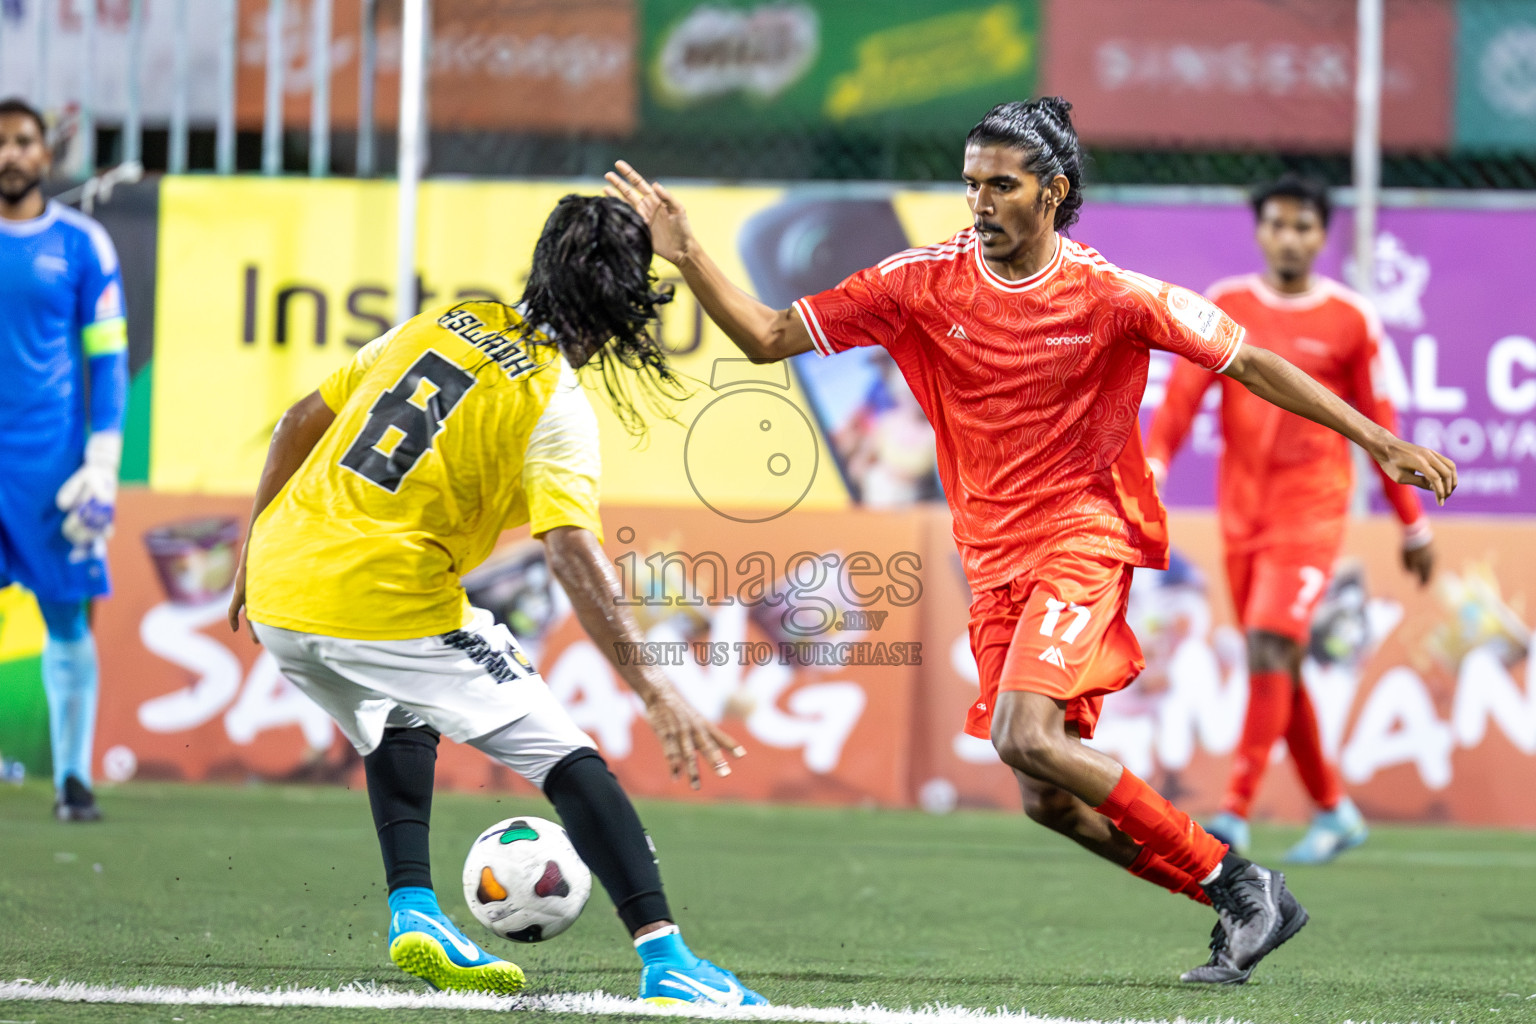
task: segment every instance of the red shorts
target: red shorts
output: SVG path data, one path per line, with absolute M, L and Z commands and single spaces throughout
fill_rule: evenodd
M 1286 637 L 1304 645 L 1308 640 L 1312 616 L 1327 587 L 1337 552 L 1338 545 L 1284 545 L 1226 556 L 1226 570 L 1236 613 L 1244 630 L 1260 630 Z
M 979 594 L 972 603 L 969 629 L 972 649 L 979 670 L 980 696 L 968 714 L 966 733 L 989 739 L 992 713 L 999 691 L 1025 691 L 1043 694 L 1065 703 L 1067 721 L 1074 724 L 1083 738 L 1092 737 L 1105 694 L 1125 688 L 1146 665 L 1140 646 L 1124 617 L 1133 573 L 1130 565 L 1079 554 L 1061 554 L 1007 585 Z

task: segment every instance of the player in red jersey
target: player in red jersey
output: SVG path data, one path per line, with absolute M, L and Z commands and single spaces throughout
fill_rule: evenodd
M 1234 607 L 1247 636 L 1250 700 L 1221 813 L 1206 826 L 1241 853 L 1248 847 L 1248 813 L 1276 741 L 1284 735 L 1298 772 L 1318 811 L 1306 836 L 1285 855 L 1291 863 L 1323 863 L 1367 838 L 1367 827 L 1321 747 L 1316 715 L 1299 671 L 1314 609 L 1323 595 L 1342 542 L 1353 479 L 1350 449 L 1343 437 L 1255 398 L 1235 381 L 1183 360 L 1177 362 L 1148 436 L 1147 459 L 1161 478 L 1185 437 L 1207 389 L 1220 382 L 1222 432 L 1227 441 L 1220 460 L 1218 505 Z M 1395 412 L 1381 389 L 1376 367 L 1382 328 L 1366 300 L 1334 281 L 1312 274 L 1313 264 L 1325 243 L 1330 209 L 1324 187 L 1290 175 L 1255 193 L 1256 238 L 1268 266 L 1264 274 L 1229 278 L 1210 287 L 1207 297 L 1248 330 L 1247 342 L 1283 356 L 1387 430 L 1396 430 Z M 1430 528 L 1415 492 L 1383 474 L 1384 492 L 1404 526 L 1402 564 L 1424 584 L 1430 579 L 1434 561 Z
M 622 162 L 607 176 L 611 193 L 632 204 L 651 225 L 655 251 L 676 265 L 710 317 L 756 362 L 772 362 L 814 349 L 826 355 L 857 345 L 881 345 L 894 358 L 935 429 L 939 471 L 953 516 L 955 536 L 973 592 L 971 636 L 983 690 L 966 728 L 990 740 L 1019 780 L 1028 815 L 1136 874 L 1217 907 L 1210 962 L 1182 975 L 1188 981 L 1241 983 L 1259 960 L 1302 927 L 1307 915 L 1276 874 L 1235 854 L 1112 758 L 1087 746 L 1104 695 L 1124 687 L 1144 665 L 1124 614 L 1132 567 L 1167 565 L 1166 519 L 1140 448 L 1137 421 L 1151 347 L 1165 348 L 1239 380 L 1260 395 L 1346 434 L 1369 450 L 1396 479 L 1430 488 L 1443 500 L 1455 486 L 1455 467 L 1440 455 L 1400 441 L 1280 358 L 1242 342 L 1242 328 L 1195 293 L 1117 268 L 1091 249 L 1061 236 L 1081 207 L 1081 151 L 1064 100 L 1053 98 L 997 106 L 968 134 L 963 173 L 974 225 L 940 245 L 904 251 L 787 310 L 773 310 L 733 285 L 703 250 L 676 198 Z

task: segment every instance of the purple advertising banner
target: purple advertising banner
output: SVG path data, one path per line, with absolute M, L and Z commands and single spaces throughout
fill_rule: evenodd
M 1529 281 L 1530 268 L 1536 267 L 1536 211 L 1481 211 L 1434 209 L 1384 209 L 1379 218 L 1376 303 L 1390 345 L 1383 345 L 1383 381 L 1399 413 L 1401 433 L 1413 441 L 1438 449 L 1457 461 L 1460 485 L 1444 513 L 1536 515 L 1536 290 Z M 1222 277 L 1262 270 L 1249 209 L 1233 205 L 1137 205 L 1089 201 L 1072 236 L 1098 249 L 1112 263 L 1201 291 Z M 1210 508 L 1214 501 L 1215 462 L 1221 443 L 1214 388 L 1170 472 L 1166 501 L 1176 508 Z M 1340 211 L 1316 271 L 1343 281 L 1351 231 L 1349 211 Z M 1154 360 L 1142 413 L 1144 430 L 1160 401 L 1173 357 L 1159 353 Z M 1377 494 L 1372 507 L 1387 508 Z

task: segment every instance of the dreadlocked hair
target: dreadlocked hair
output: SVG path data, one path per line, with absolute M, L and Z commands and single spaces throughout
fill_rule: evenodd
M 646 433 L 646 412 L 672 419 L 671 403 L 688 396 L 688 390 L 667 361 L 666 354 L 649 328 L 660 306 L 673 300 L 672 286 L 657 287 L 651 264 L 653 252 L 648 226 L 635 211 L 618 199 L 571 194 L 562 198 L 548 218 L 534 250 L 532 269 L 521 302 L 526 337 L 536 331 L 548 337 L 574 365 L 595 362 L 615 414 L 633 436 Z

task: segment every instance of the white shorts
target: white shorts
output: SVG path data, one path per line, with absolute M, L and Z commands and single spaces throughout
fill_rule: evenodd
M 597 744 L 570 720 L 507 628 L 495 622 L 488 611 L 474 608 L 471 620 L 463 629 L 435 637 L 380 641 L 344 639 L 252 622 L 252 627 L 288 679 L 328 713 L 360 753 L 366 756 L 378 747 L 386 727 L 430 726 L 454 741 L 473 743 L 541 787 L 549 768 L 568 752 Z

